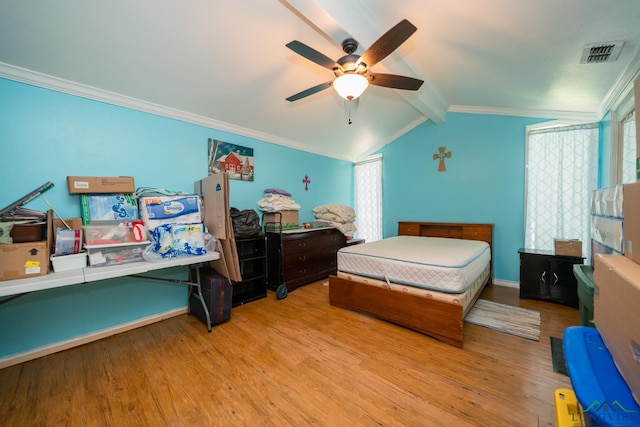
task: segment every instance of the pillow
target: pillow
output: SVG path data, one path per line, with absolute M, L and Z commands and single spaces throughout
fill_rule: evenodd
M 337 204 L 329 204 L 325 205 L 318 206 L 312 209 L 314 214 L 322 214 L 331 213 L 337 215 L 342 218 L 343 222 L 354 222 L 356 218 L 355 210 L 348 206 Z
M 331 221 L 329 222 L 345 223 L 345 221 L 339 216 L 335 214 L 327 212 L 328 213 L 319 213 L 315 214 L 315 217 L 320 220 Z

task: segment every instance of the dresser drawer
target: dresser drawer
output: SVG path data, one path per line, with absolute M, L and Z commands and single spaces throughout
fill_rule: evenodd
M 337 263 L 337 251 L 342 247 L 346 246 L 346 237 L 338 230 L 334 228 L 303 230 L 294 232 L 272 233 L 267 233 L 268 251 L 268 288 L 274 290 L 281 284 L 285 284 L 290 291 L 304 284 L 319 280 L 331 274 L 335 274 Z
M 284 282 L 290 287 L 298 283 L 305 283 L 325 277 L 331 274 L 335 274 L 337 270 L 337 264 L 335 260 L 328 259 L 324 262 L 305 262 L 294 265 L 286 265 L 284 272 Z
M 284 255 L 288 254 L 333 247 L 340 247 L 344 245 L 345 239 L 335 234 L 317 233 L 298 233 L 292 236 L 285 236 L 282 243 Z

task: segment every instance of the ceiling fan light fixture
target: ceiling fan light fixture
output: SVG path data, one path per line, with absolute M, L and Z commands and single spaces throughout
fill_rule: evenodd
M 336 78 L 333 83 L 333 87 L 340 96 L 346 100 L 352 100 L 358 98 L 367 88 L 369 83 L 367 78 L 360 74 L 352 73 L 346 73 Z

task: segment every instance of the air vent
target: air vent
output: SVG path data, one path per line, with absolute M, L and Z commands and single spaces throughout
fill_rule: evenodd
M 609 42 L 586 45 L 584 48 L 581 59 L 581 64 L 612 62 L 616 61 L 621 51 L 625 41 L 616 41 L 614 42 Z

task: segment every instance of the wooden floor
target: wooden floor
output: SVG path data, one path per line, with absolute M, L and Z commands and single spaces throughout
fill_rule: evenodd
M 566 326 L 578 324 L 578 310 L 534 300 L 519 300 L 517 290 L 499 286 L 486 288 L 483 298 L 542 311 L 542 331 L 539 343 L 466 323 L 463 349 L 454 348 L 418 333 L 350 311 L 328 306 L 328 288 L 317 282 L 292 291 L 285 300 L 277 300 L 271 291 L 267 298 L 234 308 L 230 322 L 214 327 L 210 334 L 196 317 L 183 315 L 66 351 L 0 370 L 0 426 L 37 426 L 72 425 L 101 426 L 305 426 L 555 426 L 554 389 L 570 387 L 569 377 L 553 372 L 550 353 L 550 336 L 561 337 Z

